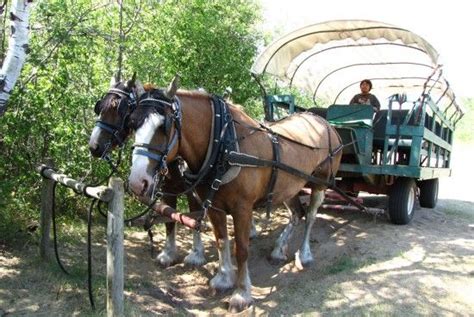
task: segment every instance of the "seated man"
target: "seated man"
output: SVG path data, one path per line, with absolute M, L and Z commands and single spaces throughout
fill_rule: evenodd
M 360 82 L 360 86 L 361 92 L 360 94 L 357 94 L 351 99 L 350 104 L 363 104 L 372 105 L 373 109 L 374 109 L 374 113 L 378 112 L 380 109 L 380 104 L 376 96 L 370 93 L 370 91 L 372 88 L 372 84 L 370 80 L 369 79 L 365 79 Z

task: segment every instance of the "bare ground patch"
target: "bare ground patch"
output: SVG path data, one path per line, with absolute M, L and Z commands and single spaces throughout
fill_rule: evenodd
M 372 216 L 356 213 L 321 213 L 312 236 L 312 247 L 316 260 L 315 266 L 302 271 L 291 262 L 278 266 L 272 265 L 267 260 L 275 240 L 287 219 L 285 210 L 278 210 L 271 225 L 272 231 L 261 227 L 259 237 L 252 241 L 250 265 L 255 302 L 252 312 L 267 315 L 289 315 L 309 313 L 344 315 L 377 313 L 403 315 L 470 315 L 474 309 L 474 256 L 473 223 L 448 213 L 419 208 L 412 223 L 406 226 L 394 226 L 384 218 L 378 218 L 375 223 Z M 68 244 L 60 251 L 65 264 L 72 272 L 72 276 L 66 276 L 53 263 L 49 265 L 40 262 L 37 257 L 37 246 L 28 244 L 21 250 L 8 250 L 4 245 L 0 254 L 0 306 L 2 315 L 100 315 L 104 313 L 105 280 L 104 275 L 105 252 L 101 233 L 97 231 L 94 247 L 94 285 L 98 311 L 94 314 L 90 309 L 86 293 L 85 247 L 83 243 Z M 146 235 L 140 232 L 128 232 L 126 239 L 126 286 L 127 315 L 196 314 L 226 314 L 226 302 L 231 292 L 214 294 L 207 285 L 217 267 L 217 254 L 212 245 L 212 235 L 208 231 L 204 236 L 209 263 L 202 268 L 192 268 L 179 264 L 166 269 L 161 268 L 150 258 Z M 179 236 L 182 258 L 190 245 L 189 230 L 182 228 Z M 293 252 L 297 249 L 302 230 L 301 224 L 294 237 Z

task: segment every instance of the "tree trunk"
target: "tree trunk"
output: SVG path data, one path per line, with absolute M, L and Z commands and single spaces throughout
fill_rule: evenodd
M 12 90 L 19 76 L 28 51 L 28 39 L 29 17 L 33 0 L 13 0 L 10 13 L 11 32 L 6 57 L 0 71 L 0 116 L 2 116 L 6 109 L 6 104 Z

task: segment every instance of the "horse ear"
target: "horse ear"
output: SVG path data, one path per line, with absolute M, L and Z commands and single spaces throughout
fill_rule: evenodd
M 110 87 L 114 87 L 117 83 L 120 80 L 116 77 L 118 77 L 118 73 L 115 73 L 111 78 L 110 83 Z
M 138 98 L 145 93 L 145 91 L 142 83 L 138 80 L 137 79 L 135 83 L 137 98 Z
M 135 81 L 136 83 L 136 72 L 134 72 L 131 79 L 128 82 L 127 80 L 126 86 L 129 88 L 131 88 L 135 86 L 136 85 Z
M 165 96 L 170 99 L 174 98 L 175 95 L 179 87 L 180 83 L 180 78 L 179 74 L 176 74 L 173 80 L 170 84 L 166 92 L 165 91 Z

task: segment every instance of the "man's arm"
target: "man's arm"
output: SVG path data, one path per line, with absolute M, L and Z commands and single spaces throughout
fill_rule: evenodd
M 371 105 L 375 108 L 376 108 L 376 111 L 379 111 L 381 107 L 380 103 L 376 96 L 375 95 L 371 95 L 370 97 L 371 101 Z

